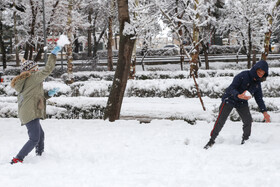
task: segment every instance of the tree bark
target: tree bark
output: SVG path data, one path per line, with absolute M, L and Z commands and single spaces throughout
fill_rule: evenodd
M 248 37 L 249 43 L 247 55 L 247 68 L 250 69 L 251 67 L 251 61 L 252 47 L 252 40 L 251 29 L 251 25 L 249 22 L 248 29 Z
M 113 71 L 113 58 L 112 43 L 113 38 L 112 23 L 112 18 L 113 20 L 112 16 L 109 17 L 108 30 L 109 30 L 108 33 L 108 40 L 107 47 L 108 53 L 107 51 L 108 57 L 108 62 L 107 62 L 108 64 L 107 65 L 108 71 Z
M 73 4 L 73 0 L 69 0 L 68 3 L 69 3 L 68 5 L 67 22 L 67 36 L 70 42 L 70 44 L 66 46 L 67 65 L 67 73 L 68 75 L 66 83 L 68 84 L 72 84 L 74 82 L 73 73 L 73 59 L 72 44 L 73 40 L 72 42 L 73 29 L 71 25 L 72 25 L 72 16 Z
M 203 41 L 202 44 L 205 60 L 205 67 L 207 70 L 210 69 L 209 65 L 209 61 L 208 57 L 209 47 L 207 42 L 206 45 Z
M 0 10 L 1 11 L 0 14 L 0 45 L 2 53 L 2 55 L 3 69 L 5 70 L 7 66 L 6 61 L 6 52 L 4 44 L 3 35 L 3 31 L 2 16 L 2 11 Z
M 272 32 L 271 28 L 270 28 L 268 32 L 265 33 L 264 47 L 264 51 L 261 56 L 262 61 L 263 60 L 266 60 L 269 53 L 270 37 L 271 39 Z M 272 15 L 268 15 L 268 23 L 270 27 L 271 27 L 273 22 L 273 18 Z M 276 3 L 274 9 L 273 7 L 273 12 L 274 12 L 276 8 L 280 6 L 280 0 L 278 0 Z
M 90 26 L 88 30 L 88 57 L 91 57 L 92 55 L 92 42 L 91 38 L 92 30 L 92 26 Z M 92 12 L 93 11 L 89 10 L 88 21 L 91 25 L 92 19 L 91 14 L 92 16 Z
M 117 66 L 114 78 L 113 83 L 108 100 L 107 105 L 104 116 L 104 119 L 108 119 L 112 122 L 120 118 L 120 114 L 123 98 L 127 83 L 132 52 L 135 41 L 135 39 L 133 39 L 134 35 L 124 35 L 123 30 L 124 30 L 125 22 L 130 23 L 129 13 L 128 8 L 128 0 L 118 0 L 118 16 L 120 27 L 120 38 L 118 60 Z
M 184 49 L 183 43 L 180 43 L 180 62 L 181 70 L 183 71 L 184 55 L 184 51 L 183 47 Z M 177 18 L 180 19 L 183 17 L 181 16 L 179 16 L 178 13 L 179 0 L 176 0 L 176 4 L 175 13 L 177 14 Z M 179 30 L 178 32 L 180 37 L 182 37 L 183 33 L 182 29 L 180 29 L 180 28 L 182 24 L 179 20 L 178 25 Z
M 252 65 L 253 67 L 256 63 L 256 59 L 257 61 L 256 56 L 256 50 L 254 46 L 253 48 L 253 56 Z
M 76 34 L 74 34 L 74 39 L 75 37 L 74 43 L 75 49 L 74 47 L 74 52 L 78 54 L 79 52 L 79 42 L 78 38 Z
M 108 38 L 107 49 L 108 53 L 107 51 L 108 56 L 107 67 L 108 71 L 113 71 L 113 52 L 112 48 L 113 34 L 113 12 L 115 5 L 115 0 L 111 0 L 111 10 L 110 15 L 108 21 Z
M 16 62 L 16 66 L 20 66 L 19 52 L 18 47 L 19 46 L 17 46 L 19 42 L 18 36 L 17 25 L 16 16 L 16 12 L 15 10 L 13 14 L 14 24 L 14 33 L 15 37 L 14 35 L 15 39 L 15 48 Z
M 269 53 L 270 37 L 271 39 L 272 31 L 270 30 L 266 33 L 265 34 L 264 47 L 264 51 L 261 56 L 262 61 L 263 60 L 266 60 Z
M 199 41 L 198 42 L 199 38 L 199 30 L 196 24 L 194 24 L 193 27 L 193 40 L 194 50 L 191 54 L 190 69 L 190 73 L 191 77 L 193 74 L 197 79 L 198 77 L 198 65 L 199 61 L 198 63 L 199 57 L 199 46 L 197 45 Z M 196 10 L 197 8 L 198 0 L 195 0 L 196 4 L 194 5 L 195 7 L 194 9 Z M 199 14 L 197 12 L 196 18 L 199 18 Z

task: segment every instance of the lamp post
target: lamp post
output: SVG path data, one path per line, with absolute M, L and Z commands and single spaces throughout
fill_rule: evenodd
M 44 3 L 45 5 L 44 0 L 42 0 L 43 8 L 43 26 L 44 40 L 44 46 L 45 48 L 47 44 L 46 43 L 46 35 L 45 20 L 45 8 Z M 44 61 L 46 65 L 47 59 L 47 52 L 48 51 L 44 50 Z

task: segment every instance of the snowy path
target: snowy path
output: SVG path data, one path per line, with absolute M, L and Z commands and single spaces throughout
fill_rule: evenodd
M 49 119 L 42 122 L 46 137 L 46 153 L 41 157 L 36 157 L 34 152 L 27 156 L 23 164 L 12 165 L 8 163 L 26 141 L 27 135 L 25 127 L 20 127 L 18 119 L 6 119 L 0 118 L 1 129 L 0 134 L 0 187 L 21 186 L 60 187 L 64 186 L 71 187 L 83 186 L 106 187 L 182 187 L 223 186 L 254 187 L 258 186 L 269 187 L 279 186 L 280 182 L 280 125 L 276 123 L 267 124 L 261 123 L 254 123 L 250 141 L 244 145 L 240 145 L 241 131 L 241 123 L 228 121 L 213 148 L 206 150 L 201 148 L 207 143 L 213 123 L 199 122 L 193 126 L 183 121 L 154 120 L 149 124 L 140 124 L 134 120 L 129 121 L 121 120 L 114 123 L 101 120 L 61 120 Z

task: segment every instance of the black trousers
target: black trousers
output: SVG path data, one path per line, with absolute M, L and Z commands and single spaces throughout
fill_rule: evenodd
M 215 140 L 219 133 L 223 127 L 229 115 L 233 108 L 233 106 L 224 102 L 220 105 L 219 113 L 218 117 L 215 123 L 210 135 L 212 140 Z M 243 124 L 243 138 L 249 138 L 250 134 L 251 136 L 252 117 L 248 105 L 244 105 L 240 107 L 236 107 L 236 109 L 238 113 L 242 120 Z

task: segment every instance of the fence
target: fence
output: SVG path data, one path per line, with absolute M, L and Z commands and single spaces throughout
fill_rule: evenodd
M 143 57 L 141 56 L 137 56 L 136 61 L 136 65 L 141 65 L 142 60 L 145 65 L 153 65 L 172 64 L 176 64 L 180 63 L 180 56 L 178 55 L 176 56 L 148 56 L 143 59 Z M 76 66 L 80 66 L 80 67 L 84 66 L 88 67 L 89 66 L 93 67 L 98 66 L 107 66 L 107 58 L 95 58 L 97 59 L 81 60 L 77 60 L 73 61 L 73 65 Z M 225 55 L 221 56 L 215 55 L 209 55 L 208 58 L 209 62 L 236 62 L 237 60 L 237 56 L 235 55 Z M 269 54 L 267 59 L 270 60 L 280 60 L 280 54 Z M 66 60 L 62 60 L 61 62 L 59 59 L 55 66 L 67 66 L 67 62 Z M 247 61 L 247 56 L 245 55 L 239 55 L 238 57 L 238 61 Z M 11 62 L 7 62 L 7 66 L 16 66 L 16 62 L 12 61 Z M 118 58 L 117 57 L 113 57 L 113 62 L 115 66 L 117 63 Z M 200 59 L 203 63 L 205 60 L 203 55 L 200 55 Z M 40 66 L 44 66 L 44 62 L 38 62 L 39 67 Z M 259 53 L 257 56 L 257 60 L 259 60 L 261 56 Z M 189 59 L 185 58 L 185 62 L 189 62 Z M 3 62 L 0 62 L 0 67 L 3 66 Z

